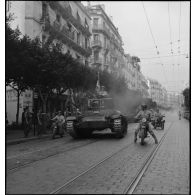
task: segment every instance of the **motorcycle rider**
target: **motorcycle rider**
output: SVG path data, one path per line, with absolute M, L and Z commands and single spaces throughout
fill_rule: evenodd
M 58 114 L 52 119 L 50 120 L 55 121 L 56 121 L 56 124 L 59 129 L 59 132 L 62 132 L 63 124 L 65 123 L 65 119 L 64 116 L 63 116 L 61 111 L 58 111 Z
M 153 131 L 152 130 L 151 124 L 149 120 L 150 120 L 150 113 L 148 109 L 147 111 L 147 106 L 146 104 L 142 104 L 141 107 L 142 111 L 141 109 L 135 117 L 135 119 L 139 119 L 146 118 L 148 122 L 147 121 L 148 127 L 147 125 L 147 130 L 151 135 L 154 139 L 155 141 L 155 145 L 156 143 L 157 145 L 158 141 Z M 135 131 L 134 143 L 135 142 L 137 141 L 137 135 L 141 126 L 140 122 Z

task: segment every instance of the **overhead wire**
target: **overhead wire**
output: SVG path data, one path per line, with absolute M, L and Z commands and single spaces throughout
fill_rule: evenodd
M 172 58 L 172 68 L 173 74 L 172 74 L 174 78 L 175 73 L 174 75 L 174 65 L 173 52 L 173 48 L 172 43 L 173 45 L 172 36 L 171 24 L 170 11 L 170 6 L 168 1 L 168 13 L 169 27 L 170 41 L 171 52 Z
M 143 2 L 142 0 L 142 5 L 144 10 L 145 16 L 147 20 L 147 21 L 150 31 L 154 44 L 156 51 L 158 57 L 161 65 L 162 65 L 163 69 L 164 76 L 166 80 L 167 80 L 164 68 L 162 61 L 159 55 L 160 53 L 157 46 L 154 36 L 152 30 L 149 20 L 145 7 Z
M 174 55 L 159 56 L 161 57 L 159 58 L 164 58 L 168 57 L 179 56 L 186 55 L 186 53 L 182 53 L 184 54 Z M 143 58 L 139 58 L 142 59 L 151 59 L 158 58 L 158 56 L 157 57 L 153 57 Z
M 180 37 L 180 33 L 181 19 L 181 2 L 180 0 L 179 11 L 179 32 L 178 45 L 178 54 L 180 54 L 181 50 L 180 52 L 181 46 L 180 42 L 181 43 Z M 179 72 L 180 60 L 180 56 L 178 56 L 178 81 L 179 79 L 179 74 L 180 76 Z

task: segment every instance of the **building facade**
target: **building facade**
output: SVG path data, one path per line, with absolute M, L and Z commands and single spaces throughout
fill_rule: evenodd
M 141 72 L 141 93 L 144 99 L 145 98 L 149 98 L 149 88 L 147 80 L 143 74 Z
M 112 18 L 108 17 L 105 11 L 105 6 L 103 5 L 93 5 L 95 6 L 88 5 L 87 8 L 91 18 L 92 31 L 92 35 L 91 44 L 92 50 L 91 63 L 90 61 L 91 67 L 93 67 L 102 70 L 106 70 L 109 72 L 113 72 L 119 75 L 122 73 L 121 70 L 123 68 L 125 63 L 124 58 L 124 51 L 122 47 L 123 43 L 122 44 L 122 39 L 119 33 L 117 28 L 113 25 Z
M 15 30 L 17 26 L 21 32 L 21 36 L 28 35 L 32 39 L 38 37 L 41 42 L 45 42 L 50 38 L 54 43 L 59 42 L 63 44 L 63 53 L 69 53 L 74 58 L 85 65 L 89 65 L 89 58 L 91 54 L 90 42 L 90 38 L 92 33 L 91 26 L 91 19 L 84 5 L 79 1 L 15 1 L 6 1 L 6 15 L 13 14 L 13 20 L 10 25 Z M 9 113 L 13 112 L 12 108 L 16 108 L 17 101 L 12 101 L 9 97 L 6 101 L 7 105 L 7 109 L 8 121 L 12 121 Z M 33 95 L 31 98 L 29 105 L 30 111 L 32 111 L 33 101 Z M 20 113 L 26 105 L 21 103 L 20 109 Z M 12 93 L 12 99 L 16 98 L 15 93 Z M 6 91 L 6 95 L 10 94 L 10 89 Z M 22 102 L 26 101 L 21 99 L 20 101 Z M 24 94 L 21 98 L 25 98 Z
M 170 92 L 170 90 L 167 94 L 167 102 L 168 106 L 173 108 L 177 108 L 181 107 L 184 102 L 184 99 L 182 94 L 177 92 Z
M 162 88 L 160 83 L 156 80 L 149 78 L 148 79 L 149 90 L 150 98 L 158 104 L 156 105 L 161 105 L 162 101 L 162 96 L 161 98 L 162 94 Z

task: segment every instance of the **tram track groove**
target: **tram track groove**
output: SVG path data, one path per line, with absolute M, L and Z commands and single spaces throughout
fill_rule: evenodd
M 33 162 L 26 163 L 20 166 L 12 168 L 7 170 L 7 173 L 12 173 L 18 171 L 20 169 L 32 164 L 42 160 L 44 160 L 51 157 L 62 154 L 66 154 L 64 153 L 69 152 L 78 148 L 84 147 L 90 144 L 92 144 L 101 140 L 96 140 L 94 141 L 89 142 L 91 143 L 87 143 L 73 147 L 61 152 L 58 152 L 54 154 L 49 155 L 45 157 L 43 157 L 37 160 L 31 161 Z M 39 151 L 42 151 L 47 150 L 45 149 L 41 150 Z M 47 149 L 51 148 L 53 147 L 50 147 Z M 24 154 L 23 156 L 25 156 Z
M 131 182 L 130 184 L 125 190 L 123 194 L 133 194 L 134 191 L 138 185 L 144 174 L 147 169 L 151 163 L 159 149 L 162 144 L 173 124 L 173 121 L 169 126 L 166 132 L 161 139 L 159 143 L 152 151 L 148 156 L 144 163 L 143 164 L 143 165 L 139 170 L 134 178 Z
M 130 146 L 134 144 L 134 142 L 131 143 L 125 146 L 119 150 L 104 158 L 104 159 L 88 168 L 88 169 L 82 172 L 65 183 L 56 189 L 49 193 L 50 194 L 56 194 L 62 190 L 62 189 L 67 187 L 72 183 L 86 174 L 99 166 L 100 166 L 105 162 L 116 155 Z M 172 124 L 173 123 L 171 123 L 168 128 L 165 134 L 167 133 L 170 128 Z M 158 146 L 159 144 L 160 146 L 161 140 L 160 143 L 153 149 L 155 150 Z M 162 135 L 164 136 L 160 139 L 162 140 L 162 138 L 166 135 Z M 149 155 L 150 157 L 151 152 Z
M 82 172 L 78 175 L 74 177 L 67 182 L 51 192 L 48 194 L 56 194 L 63 188 L 67 186 L 73 182 L 77 179 L 84 175 L 90 171 L 104 163 L 106 161 L 122 151 L 123 150 L 124 150 L 134 143 L 130 143 L 132 144 L 129 144 L 125 146 L 116 152 L 115 152 L 108 156 L 104 158 L 104 159 L 93 165 L 89 168 L 86 170 Z
M 60 151 L 54 154 L 48 155 L 39 159 L 35 160 L 30 161 L 32 162 L 25 163 L 22 165 L 17 166 L 19 167 L 15 167 L 13 168 L 7 169 L 7 173 L 11 173 L 15 172 L 20 169 L 37 162 L 57 155 L 63 154 L 70 151 L 78 148 L 88 146 L 86 145 L 92 144 L 96 142 L 100 141 L 102 140 L 97 138 L 94 140 L 87 140 L 91 142 L 87 143 L 75 146 L 76 147 L 72 147 L 63 151 Z M 42 149 L 36 150 L 29 152 L 16 155 L 15 156 L 13 155 L 5 159 L 7 160 L 5 161 L 10 160 L 11 160 L 15 158 L 17 161 L 17 157 L 21 157 L 22 156 L 24 157 L 25 155 L 42 152 L 49 149 L 54 148 L 53 146 L 51 147 L 44 148 Z M 68 142 L 68 143 L 65 144 L 67 145 L 72 142 Z M 61 143 L 60 146 L 62 146 Z M 54 146 L 57 147 L 59 146 Z

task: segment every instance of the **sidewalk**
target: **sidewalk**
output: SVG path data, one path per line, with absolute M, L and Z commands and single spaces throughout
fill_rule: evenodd
M 32 140 L 41 139 L 51 137 L 51 131 L 48 131 L 47 133 L 40 136 L 37 136 L 37 132 L 36 131 L 34 136 L 34 131 L 35 130 L 31 129 L 27 138 L 24 137 L 24 133 L 22 129 L 20 130 L 5 130 L 6 136 L 6 145 L 10 145 L 17 144 L 25 142 Z

